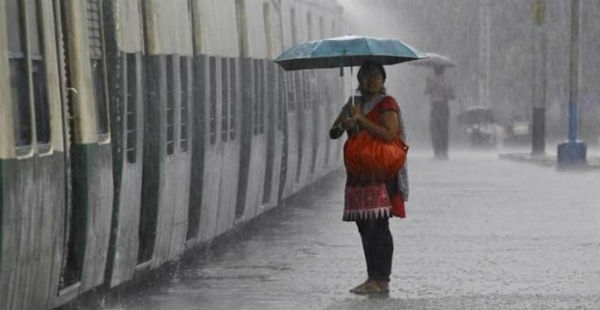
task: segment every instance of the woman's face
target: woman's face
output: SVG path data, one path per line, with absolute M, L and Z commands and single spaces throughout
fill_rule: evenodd
M 379 93 L 383 89 L 384 81 L 383 77 L 378 70 L 368 70 L 362 74 L 360 81 L 360 88 L 363 92 L 371 94 L 375 94 Z

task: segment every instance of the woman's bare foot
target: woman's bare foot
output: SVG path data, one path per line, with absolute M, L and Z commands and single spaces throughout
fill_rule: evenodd
M 381 281 L 369 280 L 349 291 L 353 293 L 360 295 L 381 294 L 385 294 L 389 292 L 388 281 Z
M 365 286 L 369 284 L 369 283 L 373 281 L 374 280 L 367 279 L 366 281 L 351 289 L 350 290 L 351 293 L 360 294 L 359 292 L 363 291 Z

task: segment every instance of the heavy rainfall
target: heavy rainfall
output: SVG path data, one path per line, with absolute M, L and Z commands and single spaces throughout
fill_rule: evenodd
M 22 26 L 28 36 L 0 35 L 0 50 L 8 50 L 9 62 L 0 65 L 12 77 L 5 87 L 15 97 L 33 95 L 26 105 L 0 103 L 0 129 L 11 131 L 11 138 L 0 137 L 0 308 L 81 310 L 182 309 L 600 309 L 600 17 L 600 0 L 214 0 L 138 1 L 112 0 L 56 3 L 31 10 L 24 1 L 6 0 L 6 12 L 21 12 L 6 19 Z M 339 43 L 356 38 L 367 41 L 385 39 L 415 54 L 381 67 L 381 56 L 351 67 L 339 56 L 329 69 L 309 67 L 289 72 L 279 57 L 305 42 L 332 38 Z M 383 179 L 373 166 L 354 168 L 348 149 L 365 133 L 406 157 Z M 52 49 L 31 38 L 38 22 L 52 28 Z M 38 72 L 48 71 L 45 83 L 61 90 L 44 92 L 46 106 L 38 104 Z M 59 58 L 57 64 L 41 66 L 37 54 Z M 78 53 L 91 53 L 92 67 L 78 62 Z M 57 207 L 47 207 L 43 199 L 53 199 Z M 56 162 L 41 170 L 44 158 Z M 77 40 L 90 38 L 83 51 Z M 368 181 L 357 176 L 371 169 Z M 19 67 L 32 72 L 17 76 Z

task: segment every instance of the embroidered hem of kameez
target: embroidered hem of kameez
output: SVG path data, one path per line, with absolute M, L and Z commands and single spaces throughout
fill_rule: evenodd
M 343 215 L 343 221 L 369 220 L 370 219 L 383 219 L 388 218 L 392 216 L 391 211 L 391 206 L 383 207 L 369 209 L 347 210 L 349 209 L 344 210 Z

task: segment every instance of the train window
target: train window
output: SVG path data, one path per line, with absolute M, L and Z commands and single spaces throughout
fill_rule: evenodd
M 321 39 L 324 38 L 325 38 L 325 30 L 324 19 L 321 15 L 319 18 L 319 35 Z
M 284 110 L 285 94 L 285 82 L 283 78 L 284 74 L 286 74 L 282 71 L 284 70 L 278 69 L 279 75 L 278 73 L 279 87 L 279 94 L 278 99 L 276 104 L 277 106 L 277 129 L 282 131 L 283 127 Z
M 258 130 L 260 134 L 264 133 L 264 126 L 265 120 L 264 120 L 266 96 L 265 95 L 265 71 L 264 60 L 259 60 L 259 83 L 258 81 L 259 87 L 259 97 L 258 106 L 259 110 L 258 114 L 259 130 Z
M 22 1 L 18 0 L 6 0 L 6 21 L 8 40 L 9 55 L 10 59 L 19 57 L 24 58 L 25 50 L 24 38 L 23 34 L 24 28 L 21 23 L 22 19 L 21 9 Z
M 304 110 L 308 110 L 308 108 L 310 100 L 310 87 L 309 83 L 308 72 L 304 71 L 302 73 L 302 80 L 303 96 L 303 100 L 302 104 Z
M 136 163 L 136 144 L 137 140 L 136 131 L 137 113 L 138 89 L 138 85 L 140 85 L 140 81 L 138 80 L 137 67 L 137 54 L 127 54 L 126 59 L 126 73 L 127 71 L 126 82 L 127 84 L 126 91 L 126 156 L 129 163 Z
M 295 111 L 296 107 L 295 106 L 296 97 L 295 90 L 295 81 L 296 73 L 294 72 L 286 72 L 284 73 L 285 81 L 285 85 L 287 96 L 288 106 L 288 110 L 291 111 Z
M 230 73 L 230 105 L 229 112 L 230 116 L 229 125 L 229 135 L 230 140 L 235 140 L 236 134 L 236 122 L 237 100 L 237 69 L 236 65 L 235 58 L 230 58 L 230 67 L 229 65 Z
M 27 62 L 25 56 L 25 46 L 24 25 L 20 22 L 24 21 L 22 8 L 23 2 L 18 0 L 7 0 L 6 5 L 9 59 L 12 102 L 15 136 L 15 143 L 17 148 L 31 145 L 32 141 L 31 114 L 31 108 L 29 102 L 27 67 Z
M 51 136 L 50 133 L 50 117 L 45 74 L 45 70 L 41 48 L 43 45 L 42 38 L 40 34 L 41 22 L 38 16 L 38 1 L 33 1 L 28 3 L 28 19 L 31 38 L 30 37 L 31 61 L 32 81 L 36 128 L 37 141 L 39 145 L 46 145 L 50 143 Z
M 191 83 L 190 82 L 189 70 L 190 66 L 190 59 L 187 57 L 182 57 L 180 60 L 181 89 L 181 109 L 180 107 L 181 124 L 180 129 L 181 127 L 180 145 L 183 152 L 188 151 L 188 130 L 189 116 L 190 96 L 192 95 L 190 87 Z
M 106 97 L 106 87 L 105 74 L 102 39 L 103 35 L 102 30 L 102 11 L 101 2 L 97 0 L 87 0 L 88 33 L 91 64 L 91 69 L 96 99 L 97 125 L 97 133 L 103 140 L 108 139 L 109 126 L 108 119 L 108 109 Z
M 253 134 L 256 135 L 258 134 L 258 69 L 257 60 L 253 61 L 252 83 L 253 87 L 252 106 L 252 126 Z
M 331 36 L 335 36 L 337 34 L 335 21 L 332 21 L 331 26 Z
M 46 88 L 44 66 L 41 60 L 32 60 L 32 75 L 34 96 L 36 128 L 37 140 L 39 145 L 49 144 L 51 139 L 50 130 L 50 116 L 48 102 L 47 90 Z
M 291 32 L 292 40 L 292 44 L 296 44 L 298 43 L 297 39 L 297 35 L 296 20 L 295 10 L 296 9 L 292 8 L 290 10 L 290 18 L 291 26 L 292 34 Z
M 254 76 L 253 80 L 254 80 L 253 116 L 253 133 L 256 135 L 264 133 L 264 68 L 262 60 L 254 60 Z
M 304 73 L 299 71 L 293 72 L 294 76 L 294 95 L 295 99 L 294 106 L 300 110 L 302 110 L 304 106 L 304 103 L 303 103 L 306 99 L 303 92 L 303 83 Z
M 174 150 L 174 127 L 175 93 L 174 68 L 175 55 L 170 55 L 166 57 L 166 80 L 167 84 L 166 119 L 166 148 L 167 154 L 173 154 Z
M 311 12 L 308 12 L 307 15 L 307 24 L 308 40 L 313 40 L 313 31 L 312 24 L 313 26 L 312 20 L 312 16 Z
M 217 114 L 216 107 L 217 102 L 216 75 L 216 60 L 214 56 L 209 57 L 209 69 L 210 83 L 209 106 L 209 132 L 210 144 L 216 144 L 216 139 L 217 120 L 216 118 Z
M 271 33 L 272 26 L 270 20 L 270 4 L 269 2 L 265 2 L 264 4 L 263 2 L 263 25 L 265 33 L 266 44 L 267 50 L 267 54 L 269 58 L 272 58 L 273 44 L 272 31 Z
M 222 93 L 221 102 L 222 106 L 221 117 L 221 137 L 224 142 L 228 140 L 229 132 L 228 133 L 229 127 L 229 80 L 228 59 L 224 57 L 221 60 L 221 89 Z
M 314 76 L 313 72 L 305 72 L 304 82 L 305 84 L 304 88 L 305 94 L 304 105 L 305 103 L 305 110 L 310 110 L 312 106 L 314 99 L 314 82 L 313 80 Z

